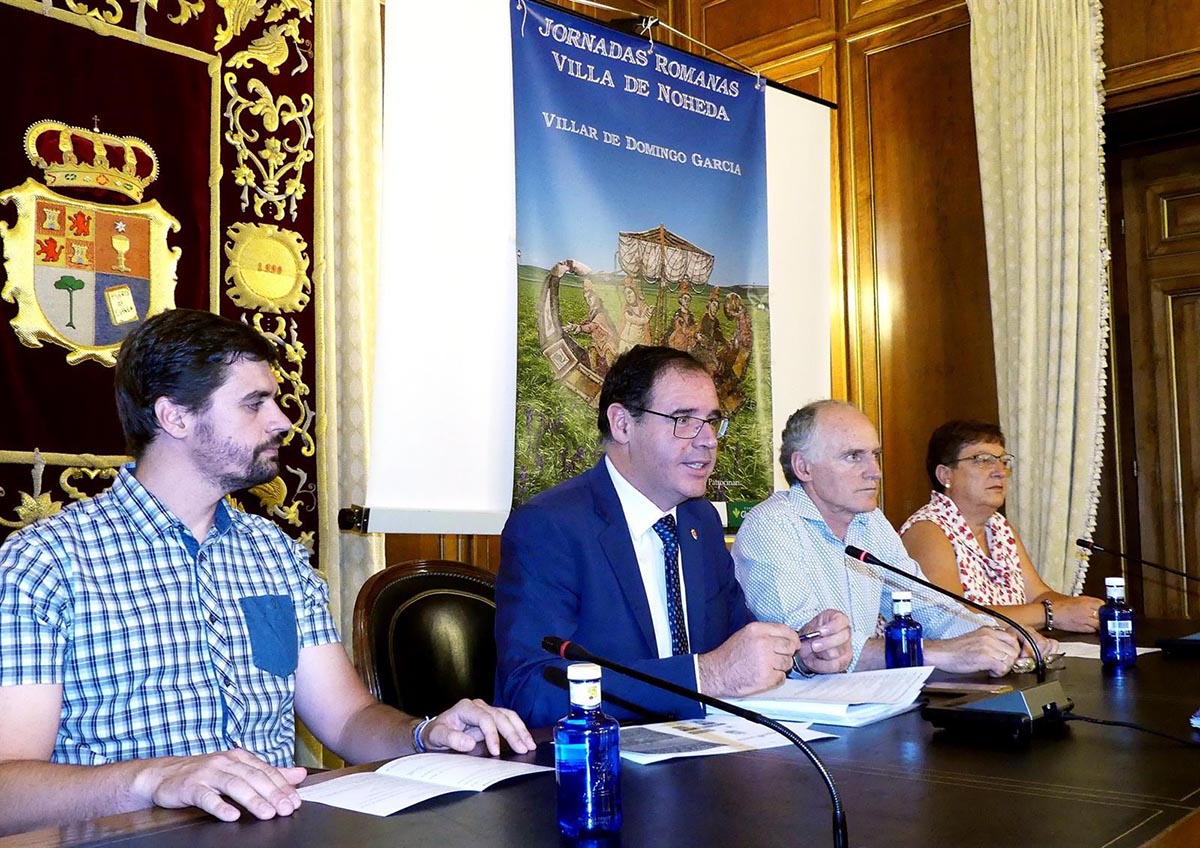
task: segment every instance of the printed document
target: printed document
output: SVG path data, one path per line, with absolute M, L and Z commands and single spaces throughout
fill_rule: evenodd
M 459 791 L 481 791 L 498 782 L 518 776 L 554 770 L 548 767 L 491 758 L 438 753 L 410 755 L 388 762 L 375 771 L 352 774 L 298 789 L 303 801 L 320 803 L 379 816 L 386 816 L 431 798 Z
M 779 720 L 792 721 L 807 721 L 817 724 L 857 727 L 917 708 L 922 685 L 934 669 L 930 666 L 877 670 L 838 675 L 825 675 L 804 679 L 789 679 L 776 688 L 744 699 L 730 699 L 732 703 Z
M 724 714 L 715 714 L 703 719 L 685 720 L 622 728 L 620 733 L 621 758 L 640 764 L 652 763 L 674 758 L 713 755 L 784 746 L 791 743 L 785 737 L 770 729 L 736 716 Z M 789 723 L 787 727 L 806 742 L 824 738 L 834 738 L 832 734 L 810 730 L 807 723 Z

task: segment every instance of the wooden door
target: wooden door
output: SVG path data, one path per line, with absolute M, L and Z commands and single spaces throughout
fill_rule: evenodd
M 1121 167 L 1126 229 L 1126 271 L 1128 283 L 1133 406 L 1141 551 L 1143 558 L 1200 576 L 1200 141 L 1127 158 Z M 1200 617 L 1200 591 L 1195 583 L 1147 569 L 1141 587 L 1147 616 Z

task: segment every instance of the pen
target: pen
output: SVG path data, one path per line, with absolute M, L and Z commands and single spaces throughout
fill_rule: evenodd
M 816 631 L 812 631 L 803 633 L 797 632 L 798 638 L 802 641 L 804 641 L 820 637 L 822 634 L 820 630 Z

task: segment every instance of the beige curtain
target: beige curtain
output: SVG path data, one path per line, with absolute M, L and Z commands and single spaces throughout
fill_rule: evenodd
M 338 508 L 363 502 L 366 490 L 366 459 L 369 444 L 377 254 L 377 229 L 382 132 L 382 36 L 379 4 L 370 0 L 351 2 L 325 1 L 318 7 L 316 55 L 317 69 L 316 105 L 318 218 L 315 228 L 319 242 L 314 248 L 314 284 L 320 309 L 318 350 L 320 365 L 318 428 L 321 519 L 319 561 L 330 587 L 332 609 L 348 651 L 351 647 L 353 607 L 357 592 L 365 579 L 384 565 L 383 536 L 344 534 L 335 525 Z
M 1103 175 L 1102 35 L 1099 0 L 970 0 L 972 76 L 990 283 L 1000 416 L 1017 467 L 1006 512 L 1021 534 L 1040 573 L 1052 588 L 1074 594 L 1081 589 L 1087 564 L 1076 555 L 1075 537 L 1089 536 L 1094 525 L 1102 454 L 1108 319 L 1106 216 Z

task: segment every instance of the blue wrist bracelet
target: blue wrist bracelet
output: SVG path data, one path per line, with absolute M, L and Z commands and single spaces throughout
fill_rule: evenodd
M 427 716 L 414 727 L 413 734 L 413 748 L 418 753 L 426 753 L 428 752 L 421 738 L 422 733 L 425 728 L 436 716 L 432 717 Z

